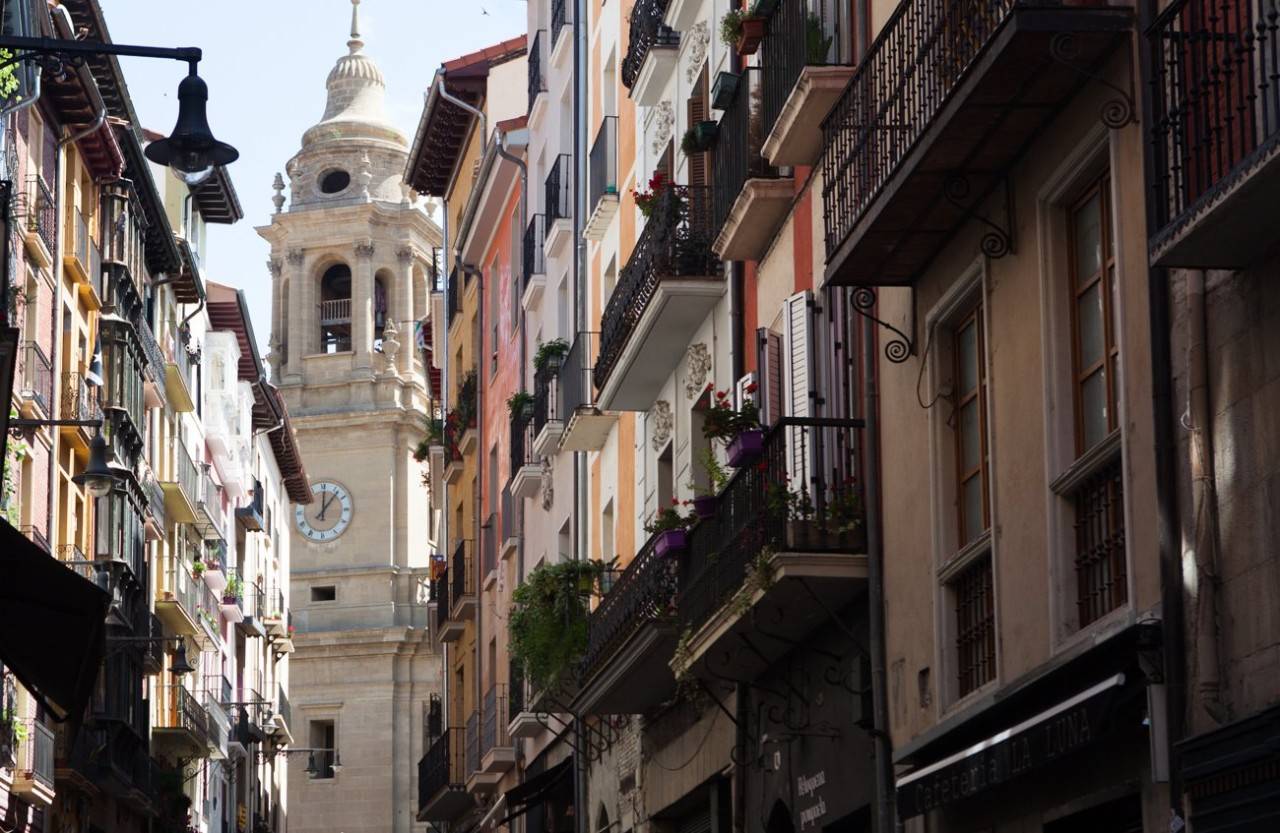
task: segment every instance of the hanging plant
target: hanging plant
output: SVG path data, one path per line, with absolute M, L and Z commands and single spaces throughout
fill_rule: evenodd
M 708 151 L 714 145 L 718 130 L 718 123 L 714 121 L 699 121 L 688 128 L 684 134 L 681 143 L 681 150 L 687 156 L 691 156 Z
M 550 341 L 539 343 L 533 359 L 534 368 L 538 371 L 544 371 L 552 367 L 558 369 L 570 348 L 568 341 L 562 338 L 557 338 Z
M 527 416 L 531 413 L 534 403 L 534 399 L 532 395 L 523 391 L 514 392 L 506 401 L 509 413 L 512 418 L 519 416 Z
M 535 687 L 544 691 L 554 690 L 571 681 L 576 666 L 587 647 L 588 600 L 605 569 L 604 562 L 574 560 L 536 567 L 512 594 L 513 603 L 508 621 L 511 655 Z

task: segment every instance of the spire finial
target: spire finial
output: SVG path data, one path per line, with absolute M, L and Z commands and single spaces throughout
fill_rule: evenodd
M 364 45 L 359 29 L 359 5 L 362 0 L 352 0 L 353 9 L 351 26 L 350 39 L 347 44 L 351 54 L 355 54 L 361 51 Z

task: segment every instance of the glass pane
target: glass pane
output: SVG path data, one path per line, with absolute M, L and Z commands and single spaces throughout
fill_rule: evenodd
M 1077 305 L 1077 320 L 1080 356 L 1080 370 L 1087 368 L 1102 359 L 1105 348 L 1105 334 L 1101 287 L 1100 283 L 1093 286 L 1078 298 Z
M 1100 197 L 1096 193 L 1088 202 L 1077 211 L 1073 218 L 1076 262 L 1076 278 L 1078 282 L 1088 278 L 1097 272 L 1102 261 L 1101 238 Z
M 1107 394 L 1106 395 L 1107 376 L 1105 370 L 1099 370 L 1084 381 L 1081 387 L 1081 402 L 1083 437 L 1083 451 L 1092 447 L 1108 435 Z
M 975 322 L 970 322 L 958 333 L 957 344 L 959 371 L 959 391 L 961 395 L 967 394 L 974 390 L 978 382 L 977 363 L 978 359 L 977 340 L 977 327 Z
M 984 529 L 982 503 L 981 477 L 974 477 L 964 483 L 962 487 L 962 511 L 965 525 L 963 546 L 975 539 Z
M 969 472 L 975 469 L 979 464 L 981 443 L 978 399 L 975 399 L 961 408 L 960 419 L 961 464 L 964 472 Z

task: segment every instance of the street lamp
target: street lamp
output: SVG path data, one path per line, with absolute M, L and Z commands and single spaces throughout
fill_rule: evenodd
M 150 143 L 144 150 L 146 157 L 157 164 L 172 167 L 181 179 L 190 186 L 198 185 L 210 176 L 216 166 L 229 164 L 239 158 L 239 152 L 230 145 L 219 141 L 213 136 L 207 120 L 206 105 L 208 98 L 207 84 L 197 75 L 196 64 L 191 62 L 189 75 L 181 81 L 178 89 L 179 111 L 176 124 L 169 137 Z
M 72 478 L 73 482 L 83 487 L 94 497 L 101 497 L 107 495 L 113 486 L 120 478 L 119 474 L 110 467 L 107 457 L 107 443 L 100 430 L 92 439 L 88 464 L 82 472 Z
M 179 635 L 175 637 L 108 637 L 106 641 L 109 648 L 121 649 L 126 646 L 147 646 L 157 644 L 167 644 L 175 641 L 178 645 L 174 650 L 174 659 L 170 668 L 171 673 L 177 676 L 181 676 L 196 671 L 195 667 L 191 665 L 188 659 L 185 639 Z

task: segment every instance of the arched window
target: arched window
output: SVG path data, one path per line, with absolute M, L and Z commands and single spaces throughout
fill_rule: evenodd
M 386 277 L 380 272 L 375 276 L 374 285 L 374 334 L 375 344 L 380 349 L 384 328 L 388 319 L 388 299 Z
M 351 291 L 352 285 L 350 268 L 344 264 L 336 264 L 325 271 L 320 281 L 320 295 L 319 316 L 321 352 L 330 354 L 350 351 L 352 347 L 351 323 L 352 319 Z

